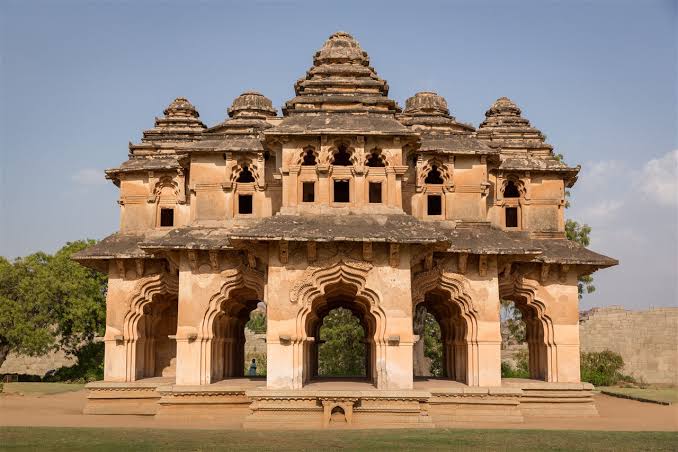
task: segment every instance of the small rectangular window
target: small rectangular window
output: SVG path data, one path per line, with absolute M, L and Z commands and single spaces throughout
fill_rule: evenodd
M 514 228 L 518 227 L 518 207 L 505 207 L 505 226 L 508 228 Z
M 174 224 L 174 209 L 170 208 L 161 208 L 160 215 L 160 226 L 163 227 L 172 227 Z
M 315 194 L 315 189 L 314 191 L 315 183 L 313 182 L 303 182 L 302 185 L 302 202 L 314 202 Z
M 369 182 L 369 203 L 382 203 L 382 184 L 379 182 Z
M 339 203 L 346 203 L 350 202 L 349 187 L 349 181 L 345 180 L 334 180 L 334 202 Z
M 238 214 L 253 214 L 253 206 L 252 195 L 239 195 L 238 200 Z
M 427 200 L 427 215 L 442 215 L 442 197 L 438 195 L 428 195 Z

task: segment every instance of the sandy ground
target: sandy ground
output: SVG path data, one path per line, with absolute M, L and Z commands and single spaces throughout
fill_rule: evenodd
M 149 416 L 117 415 L 83 415 L 82 410 L 86 402 L 87 390 L 51 395 L 28 395 L 0 394 L 0 426 L 26 426 L 148 428 L 218 428 L 217 426 L 183 420 L 181 422 L 159 419 Z M 600 414 L 599 418 L 553 419 L 528 419 L 522 424 L 503 424 L 493 423 L 475 424 L 460 423 L 459 428 L 563 429 L 572 430 L 664 431 L 678 431 L 678 404 L 665 406 L 612 397 L 600 394 L 594 397 Z

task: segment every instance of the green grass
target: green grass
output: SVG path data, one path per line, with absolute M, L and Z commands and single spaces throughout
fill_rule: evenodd
M 678 403 L 678 388 L 664 388 L 660 389 L 656 388 L 648 388 L 644 389 L 638 388 L 603 387 L 598 387 L 599 390 L 624 395 L 652 400 L 674 403 Z
M 4 388 L 3 393 L 12 394 L 16 394 L 49 395 L 80 390 L 84 388 L 84 384 L 58 383 L 34 382 L 20 382 L 16 383 L 4 383 Z
M 35 450 L 68 451 L 91 450 L 104 451 L 201 450 L 276 450 L 323 450 L 336 449 L 377 451 L 398 449 L 411 450 L 486 450 L 547 451 L 675 451 L 678 447 L 678 433 L 666 432 L 608 432 L 509 430 L 452 430 L 448 429 L 394 430 L 296 431 L 259 431 L 185 430 L 50 428 L 0 428 L 0 450 Z

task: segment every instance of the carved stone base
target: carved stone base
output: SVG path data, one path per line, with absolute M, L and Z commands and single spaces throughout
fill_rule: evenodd
M 99 414 L 103 415 L 118 414 L 151 415 L 155 415 L 158 408 L 158 403 L 161 394 L 156 390 L 160 385 L 167 384 L 167 381 L 151 379 L 134 382 L 93 382 L 86 385 L 89 392 L 87 402 L 83 410 L 83 414 Z
M 595 417 L 599 415 L 593 399 L 593 386 L 589 383 L 551 383 L 536 381 L 518 381 L 505 382 L 505 385 L 518 386 L 522 391 L 522 396 L 520 400 L 520 409 L 524 416 L 529 417 Z
M 159 419 L 173 419 L 188 422 L 197 422 L 210 425 L 231 428 L 241 428 L 243 420 L 249 412 L 250 400 L 245 394 L 245 388 L 222 386 L 173 386 L 158 387 L 161 397 L 158 402 L 159 408 L 155 416 Z
M 561 418 L 598 415 L 592 393 L 592 385 L 585 383 L 549 383 L 531 380 L 505 379 L 502 387 L 471 387 L 453 382 L 449 384 L 438 382 L 425 388 L 410 390 L 345 389 L 341 390 L 327 390 L 310 387 L 299 390 L 270 390 L 260 387 L 260 382 L 222 382 L 206 386 L 176 386 L 166 379 L 150 379 L 131 383 L 98 382 L 87 385 L 90 392 L 84 412 L 88 414 L 124 414 L 153 415 L 163 419 L 174 419 L 181 422 L 227 428 L 268 429 L 373 428 L 424 428 L 495 423 L 520 423 L 530 417 L 546 417 Z
M 428 414 L 427 402 L 429 394 L 423 391 L 390 391 L 372 390 L 366 391 L 302 390 L 298 391 L 286 390 L 254 390 L 246 392 L 252 402 L 250 415 L 245 419 L 244 428 L 255 429 L 297 429 L 320 428 L 412 428 L 433 427 L 432 421 Z
M 485 423 L 489 422 L 510 423 L 523 423 L 523 417 L 520 407 L 522 391 L 518 389 L 499 387 L 486 388 L 480 387 L 452 387 L 448 388 L 432 389 L 429 401 L 431 415 L 437 427 L 443 427 L 461 423 Z

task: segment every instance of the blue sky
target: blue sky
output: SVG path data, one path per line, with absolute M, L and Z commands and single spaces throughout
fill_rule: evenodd
M 390 95 L 401 104 L 416 91 L 433 90 L 444 96 L 457 119 L 477 125 L 492 102 L 503 94 L 513 99 L 569 163 L 584 166 L 567 215 L 594 227 L 591 248 L 622 260 L 620 267 L 596 273 L 597 293 L 584 297 L 582 308 L 615 304 L 636 308 L 677 304 L 678 251 L 676 194 L 677 138 L 677 6 L 673 1 L 567 1 L 387 2 L 257 1 L 251 2 L 67 1 L 1 1 L 0 7 L 0 255 L 14 257 L 40 250 L 52 252 L 70 239 L 102 238 L 118 229 L 117 189 L 103 178 L 103 169 L 117 165 L 127 158 L 127 141 L 136 141 L 175 96 L 188 96 L 209 126 L 221 121 L 234 97 L 252 88 L 268 96 L 277 107 L 293 96 L 293 84 L 311 66 L 313 54 L 330 34 L 340 29 L 352 33 L 371 57 L 372 65 L 391 87 Z

